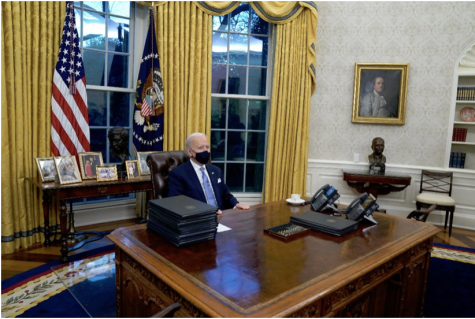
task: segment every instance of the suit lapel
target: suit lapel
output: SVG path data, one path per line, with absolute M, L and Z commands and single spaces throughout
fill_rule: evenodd
M 196 171 L 195 171 L 193 166 L 191 163 L 191 159 L 185 164 L 189 164 L 186 167 L 187 172 L 191 179 L 191 181 L 196 190 L 201 197 L 204 202 L 206 203 L 206 197 L 204 193 L 203 189 L 197 175 Z

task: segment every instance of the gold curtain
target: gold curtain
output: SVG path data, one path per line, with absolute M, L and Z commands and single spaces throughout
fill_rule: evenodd
M 9 253 L 20 247 L 26 248 L 35 243 L 43 241 L 44 237 L 40 230 L 44 225 L 42 205 L 42 194 L 24 178 L 37 176 L 37 169 L 34 158 L 51 156 L 50 143 L 50 118 L 52 77 L 57 57 L 62 27 L 65 15 L 66 2 L 13 2 L 2 2 L 1 80 L 2 84 L 2 150 L 2 201 L 1 205 L 2 227 L 2 254 Z M 59 229 L 59 220 L 57 212 L 50 215 L 51 230 Z
M 293 193 L 305 195 L 308 154 L 308 147 L 310 104 L 311 97 L 315 87 L 313 68 L 306 63 L 312 55 L 315 62 L 313 47 L 307 48 L 308 29 L 313 28 L 311 13 L 307 11 L 290 23 L 283 25 L 277 25 L 273 78 L 270 120 L 266 161 L 265 192 L 264 196 L 265 202 L 287 199 Z
M 315 1 L 256 1 L 250 3 L 255 12 L 264 20 L 275 24 L 274 60 L 273 65 L 271 111 L 266 159 L 266 171 L 263 197 L 265 202 L 287 199 L 291 193 L 305 194 L 306 179 L 308 158 L 308 142 L 310 99 L 315 89 L 315 81 L 317 9 Z M 232 11 L 238 6 L 240 2 L 222 1 L 204 1 L 195 3 L 205 12 L 216 15 L 223 15 Z

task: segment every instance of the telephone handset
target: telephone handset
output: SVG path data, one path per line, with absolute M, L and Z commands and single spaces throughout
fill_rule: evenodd
M 372 213 L 380 207 L 376 202 L 376 200 L 370 193 L 369 195 L 365 193 L 359 196 L 351 202 L 346 211 L 346 214 L 349 220 L 359 221 L 363 219 L 366 219 L 376 224 L 378 222 L 373 218 Z
M 337 191 L 334 187 L 329 185 L 330 184 L 326 184 L 323 186 L 315 193 L 310 202 L 311 206 L 314 210 L 315 211 L 321 211 L 324 207 L 328 206 L 331 208 L 329 205 L 333 204 L 340 196 Z

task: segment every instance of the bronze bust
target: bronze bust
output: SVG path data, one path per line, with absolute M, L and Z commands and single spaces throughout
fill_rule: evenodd
M 372 147 L 373 153 L 368 156 L 368 158 L 370 165 L 369 170 L 371 175 L 372 174 L 383 174 L 385 173 L 385 169 L 386 157 L 382 154 L 384 150 L 385 144 L 384 140 L 379 137 L 377 137 L 373 139 L 372 143 Z
M 110 162 L 120 162 L 121 164 L 117 165 L 118 175 L 120 177 L 126 177 L 126 172 L 125 161 L 129 158 L 130 154 L 128 149 L 128 145 L 129 135 L 128 131 L 122 127 L 115 127 L 110 129 L 108 133 L 108 137 L 110 145 L 111 152 L 110 153 Z

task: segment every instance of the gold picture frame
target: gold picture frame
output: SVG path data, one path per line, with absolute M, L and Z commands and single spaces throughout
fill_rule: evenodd
M 395 125 L 404 125 L 405 121 L 409 63 L 355 63 L 355 68 L 353 98 L 352 123 L 374 124 Z
M 83 180 L 88 179 L 97 179 L 96 170 L 97 165 L 103 165 L 103 160 L 101 152 L 83 152 L 78 154 L 81 171 L 81 175 Z
M 140 175 L 148 175 L 150 174 L 150 170 L 147 164 L 146 159 L 149 154 L 156 153 L 153 151 L 149 151 L 147 152 L 137 152 L 137 157 L 139 172 Z
M 127 178 L 130 179 L 139 179 L 141 178 L 139 170 L 139 161 L 137 160 L 129 160 L 125 162 L 127 174 Z
M 75 156 L 57 156 L 59 157 L 54 157 L 54 161 L 57 172 L 57 175 L 61 184 L 67 184 L 78 183 L 82 182 L 82 181 L 78 165 Z
M 113 164 L 106 164 L 104 165 L 100 165 L 96 166 L 96 172 L 97 180 L 98 182 L 105 181 L 117 181 L 118 179 L 117 166 Z
M 43 158 L 35 158 L 35 159 L 42 182 L 56 181 L 55 180 L 55 178 L 57 174 L 56 166 L 55 166 L 53 157 L 45 157 Z

